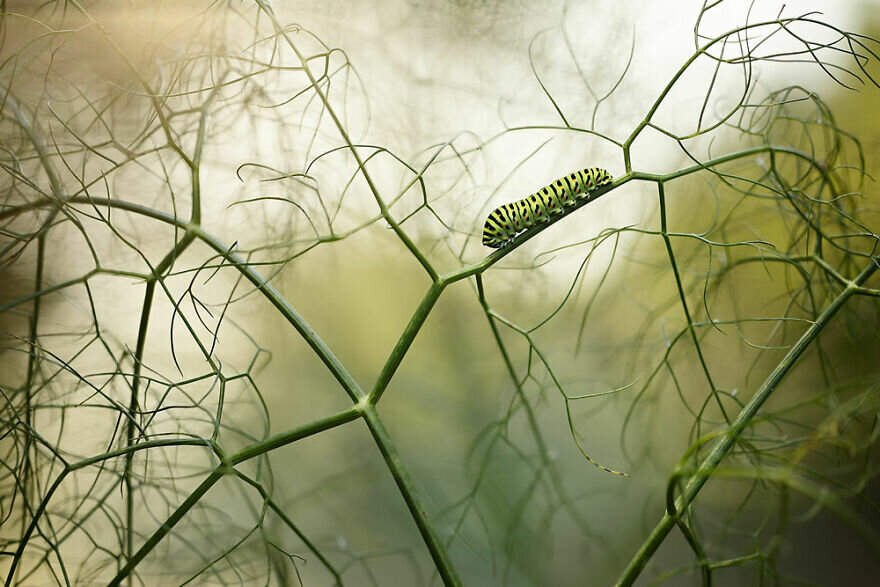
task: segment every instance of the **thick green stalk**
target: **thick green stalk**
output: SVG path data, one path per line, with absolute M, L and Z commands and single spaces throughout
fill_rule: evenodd
M 366 405 L 363 412 L 365 421 L 399 489 L 427 547 L 445 586 L 458 586 L 462 584 L 445 546 L 436 533 L 430 517 L 422 503 L 413 481 L 409 475 L 386 430 L 378 415 L 374 406 Z
M 214 484 L 227 474 L 235 474 L 233 466 L 277 448 L 348 422 L 361 415 L 358 409 L 354 408 L 309 423 L 287 432 L 254 444 L 224 459 L 182 503 L 172 514 L 145 542 L 138 551 L 128 558 L 125 565 L 111 581 L 109 585 L 119 585 L 134 569 L 161 541 L 182 518 L 194 507 Z
M 858 290 L 877 269 L 878 259 L 873 259 L 855 280 L 849 282 L 845 288 L 829 305 L 793 346 L 771 373 L 723 434 L 716 440 L 709 453 L 696 470 L 680 496 L 675 502 L 676 511 L 672 513 L 667 511 L 625 569 L 617 584 L 621 586 L 632 585 L 653 555 L 675 525 L 682 512 L 691 504 L 717 467 L 735 444 L 742 432 L 810 344 L 815 340 L 837 312 Z
M 433 283 L 402 333 L 384 366 L 373 388 L 368 397 L 368 402 L 374 406 L 378 402 L 418 333 L 445 287 L 446 283 L 442 282 Z
M 186 514 L 192 507 L 196 505 L 214 484 L 224 476 L 225 468 L 221 466 L 213 471 L 184 501 L 166 521 L 147 540 L 138 551 L 128 558 L 126 563 L 113 579 L 107 584 L 112 587 L 119 585 L 141 561 L 171 530 Z

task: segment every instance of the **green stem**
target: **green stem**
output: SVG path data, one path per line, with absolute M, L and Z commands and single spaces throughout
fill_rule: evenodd
M 569 496 L 562 477 L 546 443 L 533 409 L 524 391 L 500 332 L 491 314 L 489 305 L 485 297 L 481 275 L 476 275 L 478 298 L 485 314 L 496 345 L 501 355 L 507 371 L 526 416 L 528 426 L 542 460 L 547 469 L 554 487 L 559 497 L 559 501 L 584 533 L 593 534 L 581 512 L 574 506 L 575 502 Z
M 179 242 L 173 247 L 153 270 L 151 277 L 147 280 L 139 325 L 137 342 L 134 356 L 133 379 L 128 408 L 128 417 L 126 425 L 125 442 L 128 447 L 136 444 L 138 435 L 136 428 L 137 415 L 139 411 L 139 397 L 142 366 L 156 285 L 164 273 L 172 267 L 176 259 L 194 242 L 195 238 L 192 233 L 187 232 Z M 124 551 L 127 560 L 132 557 L 134 534 L 134 515 L 135 503 L 133 491 L 134 487 L 132 476 L 133 463 L 135 452 L 126 452 L 122 480 L 125 487 L 126 519 L 126 535 Z
M 704 374 L 709 385 L 710 391 L 715 400 L 726 423 L 730 423 L 729 417 L 719 396 L 702 351 L 688 306 L 678 267 L 667 228 L 667 213 L 664 186 L 663 182 L 658 182 L 659 202 L 661 221 L 661 235 L 664 241 L 676 284 L 679 297 L 685 316 L 686 322 Z
M 617 584 L 621 586 L 632 585 L 676 523 L 682 512 L 691 504 L 717 467 L 737 441 L 742 432 L 810 344 L 814 341 L 848 299 L 857 293 L 857 289 L 876 271 L 878 260 L 873 258 L 871 263 L 836 297 L 799 339 L 775 368 L 726 430 L 715 442 L 706 458 L 701 463 L 675 503 L 675 513 L 666 512 L 625 569 Z
M 141 561 L 171 530 L 186 514 L 191 508 L 195 506 L 214 484 L 224 476 L 226 467 L 222 466 L 214 470 L 181 504 L 175 511 L 147 540 L 137 552 L 127 559 L 126 563 L 108 584 L 112 587 L 119 585 Z
M 435 531 L 431 520 L 423 504 L 414 484 L 396 450 L 374 406 L 368 404 L 363 411 L 365 421 L 398 487 L 427 547 L 445 586 L 458 586 L 463 585 L 444 545 Z
M 382 198 L 379 191 L 367 169 L 364 161 L 337 114 L 328 97 L 310 69 L 308 60 L 301 52 L 275 17 L 271 4 L 263 0 L 256 0 L 259 7 L 265 12 L 272 22 L 276 32 L 285 40 L 288 46 L 296 55 L 302 65 L 302 70 L 308 78 L 311 87 L 318 96 L 341 136 L 347 148 L 351 153 L 375 200 L 383 217 L 411 253 L 426 271 L 433 281 L 437 280 L 438 274 L 426 257 L 418 248 L 399 224 L 392 216 Z
M 108 585 L 119 585 L 131 572 L 159 543 L 170 531 L 199 501 L 215 483 L 225 475 L 234 472 L 233 466 L 295 441 L 299 440 L 353 420 L 360 416 L 360 412 L 356 407 L 328 417 L 314 421 L 250 446 L 226 458 L 219 454 L 223 461 L 181 504 L 172 514 L 146 541 L 136 553 L 129 557 L 125 565 Z
M 237 476 L 243 481 L 255 489 L 260 495 L 264 501 L 265 505 L 275 513 L 284 523 L 306 546 L 316 557 L 327 570 L 334 578 L 334 585 L 341 587 L 343 585 L 341 574 L 332 563 L 308 537 L 292 520 L 285 512 L 271 497 L 262 484 L 238 471 Z
M 445 287 L 446 283 L 442 282 L 433 283 L 404 330 L 384 366 L 367 400 L 373 406 L 378 402 L 415 338 Z
M 253 444 L 229 456 L 227 460 L 231 465 L 236 465 L 291 443 L 357 419 L 362 415 L 359 405 L 327 417 L 316 420 L 288 431 L 277 434 L 265 440 Z

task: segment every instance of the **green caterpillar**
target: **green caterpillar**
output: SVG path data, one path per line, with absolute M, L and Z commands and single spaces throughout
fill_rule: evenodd
M 561 178 L 524 199 L 497 207 L 488 217 L 483 228 L 482 245 L 494 248 L 500 248 L 509 244 L 517 234 L 526 230 L 541 222 L 548 222 L 551 215 L 563 215 L 566 207 L 574 207 L 577 201 L 589 198 L 589 193 L 602 186 L 610 184 L 613 178 L 608 171 L 600 168 L 588 168 Z

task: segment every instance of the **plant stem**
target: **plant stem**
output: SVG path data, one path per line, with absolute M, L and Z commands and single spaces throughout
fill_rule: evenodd
M 631 586 L 672 529 L 683 511 L 691 504 L 717 467 L 737 441 L 742 432 L 806 349 L 818 336 L 837 312 L 851 296 L 858 293 L 858 289 L 876 271 L 878 260 L 873 258 L 868 266 L 864 268 L 857 278 L 849 282 L 845 288 L 826 308 L 794 345 L 771 373 L 724 433 L 716 440 L 709 453 L 696 470 L 680 496 L 675 502 L 676 511 L 671 514 L 667 511 L 625 569 L 617 584 L 621 586 Z
M 458 586 L 462 584 L 443 543 L 440 539 L 428 514 L 422 503 L 416 488 L 390 438 L 373 405 L 366 405 L 363 411 L 364 419 L 404 499 L 409 510 L 428 549 L 445 586 Z

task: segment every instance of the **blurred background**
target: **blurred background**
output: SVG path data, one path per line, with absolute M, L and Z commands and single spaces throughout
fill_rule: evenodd
M 0 388 L 3 392 L 2 568 L 20 584 L 106 584 L 125 563 L 126 541 L 139 548 L 220 462 L 208 449 L 173 442 L 209 438 L 228 454 L 351 406 L 351 400 L 305 341 L 252 284 L 207 244 L 166 219 L 191 219 L 269 280 L 319 335 L 363 389 L 369 392 L 432 281 L 385 218 L 345 143 L 358 145 L 390 215 L 440 275 L 477 263 L 491 251 L 478 242 L 486 214 L 576 169 L 596 166 L 626 175 L 622 144 L 644 120 L 668 83 L 677 79 L 631 148 L 634 172 L 668 174 L 767 142 L 808 153 L 808 162 L 752 154 L 666 183 L 666 223 L 682 287 L 681 296 L 662 236 L 656 184 L 631 180 L 526 242 L 484 272 L 443 291 L 377 408 L 465 585 L 612 585 L 663 514 L 670 474 L 706 454 L 705 437 L 734 416 L 841 287 L 811 259 L 818 256 L 851 279 L 876 251 L 880 95 L 876 57 L 841 40 L 841 30 L 880 37 L 877 1 L 804 2 L 781 12 L 786 18 L 821 10 L 788 28 L 754 25 L 780 15 L 780 2 L 665 3 L 465 1 L 275 2 L 274 17 L 254 3 L 4 3 L 2 38 L 4 203 L 0 281 Z M 870 584 L 880 571 L 876 449 L 880 383 L 877 296 L 854 297 L 789 374 L 697 500 L 691 520 L 723 586 L 759 583 Z M 265 492 L 231 475 L 220 480 L 137 567 L 134 584 L 335 584 L 330 565 L 348 586 L 441 584 L 419 532 L 367 427 L 358 420 L 250 459 L 237 468 Z M 650 561 L 639 583 L 701 584 L 695 555 L 675 530 Z M 129 425 L 143 441 L 171 443 L 68 471 L 64 466 L 126 446 Z M 721 35 L 728 39 L 686 67 L 698 44 Z M 155 302 L 145 317 L 144 299 L 156 268 Z M 298 526 L 300 536 L 262 498 L 266 495 Z M 304 56 L 321 93 L 308 83 L 297 50 Z M 687 328 L 683 294 L 700 352 Z M 115 209 L 101 198 L 133 205 Z

